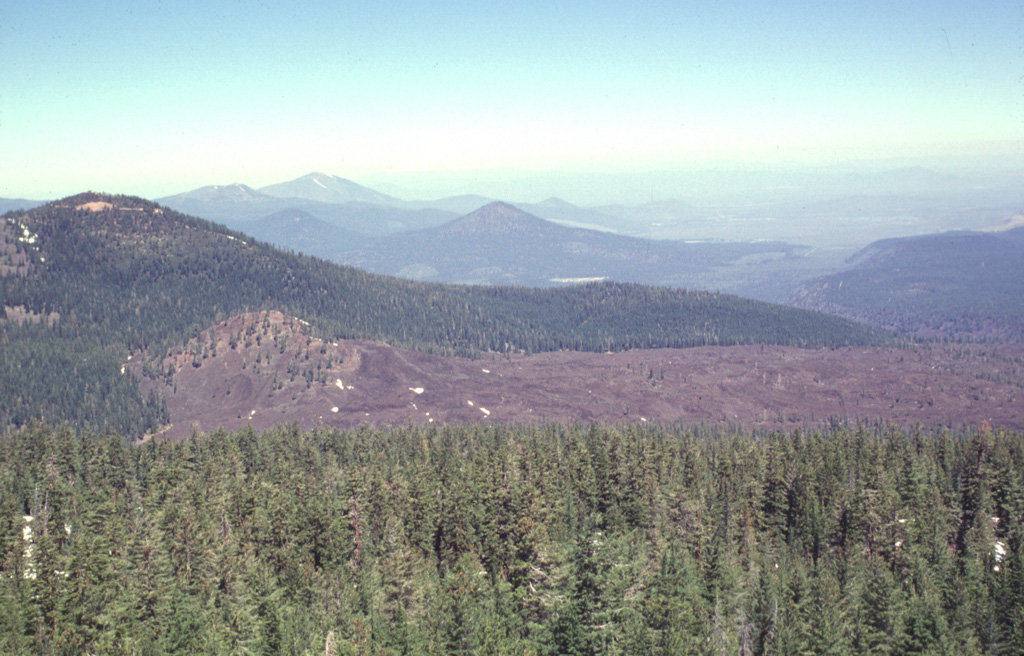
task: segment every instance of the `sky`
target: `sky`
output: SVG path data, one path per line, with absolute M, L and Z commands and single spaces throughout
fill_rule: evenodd
M 1018 1 L 721 2 L 479 2 L 217 1 L 38 0 L 6 3 L 0 11 L 0 197 L 50 199 L 90 189 L 156 198 L 211 184 L 242 182 L 257 188 L 319 170 L 366 184 L 444 180 L 474 194 L 473 182 L 552 171 L 562 175 L 727 166 L 813 164 L 923 157 L 1024 155 L 1024 6 Z

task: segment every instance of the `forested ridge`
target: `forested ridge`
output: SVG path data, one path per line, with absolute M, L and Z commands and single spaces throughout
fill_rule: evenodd
M 998 430 L 923 432 L 864 426 L 752 435 L 719 429 L 642 426 L 444 427 L 304 432 L 294 428 L 192 436 L 190 440 L 129 446 L 122 440 L 38 424 L 0 436 L 0 654 L 76 654 L 1024 654 L 1024 435 Z
M 802 307 L 822 310 L 906 333 L 969 340 L 1024 341 L 1024 311 L 1019 301 L 1024 295 L 1024 229 L 1016 228 L 1002 232 L 955 232 L 877 241 L 858 253 L 852 269 L 806 282 L 794 296 L 793 301 Z
M 856 323 L 811 312 L 710 293 L 611 283 L 542 290 L 434 285 L 389 278 L 276 249 L 206 221 L 177 213 L 140 198 L 87 193 L 3 217 L 0 226 L 4 239 L 0 265 L 0 304 L 16 318 L 0 321 L 0 425 L 23 425 L 33 417 L 135 436 L 160 424 L 167 416 L 160 399 L 139 394 L 137 383 L 120 369 L 130 353 L 160 358 L 172 344 L 183 344 L 214 323 L 251 310 L 278 310 L 307 320 L 324 339 L 366 338 L 436 353 L 471 355 L 485 352 L 594 351 L 715 344 L 764 343 L 812 347 L 891 343 L 892 335 Z

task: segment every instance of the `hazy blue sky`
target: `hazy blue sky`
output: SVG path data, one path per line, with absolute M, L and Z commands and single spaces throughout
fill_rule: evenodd
M 365 183 L 412 171 L 466 172 L 477 169 L 622 171 L 739 162 L 831 162 L 858 158 L 948 154 L 1022 153 L 1024 136 L 1024 8 L 1019 1 L 793 2 L 539 2 L 284 2 L 42 0 L 5 3 L 0 12 L 0 197 L 50 198 L 90 189 L 157 197 L 209 184 L 240 181 L 257 187 L 319 170 Z

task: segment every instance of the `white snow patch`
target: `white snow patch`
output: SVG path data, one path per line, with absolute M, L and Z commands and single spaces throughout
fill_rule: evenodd
M 480 410 L 485 416 L 489 416 L 491 414 L 489 410 L 485 408 L 481 407 Z
M 128 355 L 127 357 L 127 361 L 131 361 L 133 356 L 132 355 Z
M 250 414 L 250 417 L 254 416 L 257 410 L 253 409 Z
M 340 378 L 337 378 L 335 384 L 339 389 L 344 390 L 345 390 L 345 386 Z
M 26 243 L 32 245 L 34 245 L 39 235 L 31 233 L 28 228 L 23 227 L 23 236 L 19 238 L 19 242 Z
M 411 391 L 417 395 L 420 395 L 425 392 L 424 388 L 420 387 L 415 387 L 417 388 L 408 388 L 410 392 Z
M 472 406 L 473 408 L 474 404 L 472 401 L 468 400 L 467 403 L 471 408 Z
M 482 369 L 482 372 L 487 374 L 491 373 L 490 370 L 486 369 Z
M 35 517 L 28 515 L 22 517 L 25 523 L 23 530 L 23 540 L 24 544 L 23 555 L 25 562 L 25 569 L 23 573 L 23 578 L 28 579 L 35 579 L 37 576 L 34 560 L 34 536 L 31 524 Z
M 1006 555 L 1006 546 L 1004 542 L 998 539 L 994 544 L 994 556 L 997 563 L 1002 562 Z
M 608 279 L 608 276 L 599 276 L 595 277 L 586 277 L 564 278 L 551 278 L 550 282 L 576 284 L 581 283 L 600 282 Z
M 640 418 L 641 422 L 647 423 L 646 422 L 648 421 L 645 417 L 641 416 Z
M 315 178 L 312 178 L 312 181 L 316 183 L 318 185 L 325 189 L 328 189 L 325 185 Z
M 339 411 L 339 407 L 335 406 L 331 408 L 331 412 L 334 413 L 338 413 Z
M 122 365 L 120 371 L 121 375 L 123 375 L 126 373 L 126 369 L 125 365 Z

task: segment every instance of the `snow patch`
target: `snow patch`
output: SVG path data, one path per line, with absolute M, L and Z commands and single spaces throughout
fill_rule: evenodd
M 485 369 L 480 370 L 484 373 L 488 374 L 492 373 L 489 371 L 491 370 Z
M 595 277 L 586 277 L 564 278 L 551 278 L 550 282 L 575 284 L 584 283 L 599 282 L 607 280 L 608 276 L 599 276 Z
M 485 416 L 489 416 L 491 414 L 489 410 L 485 408 L 481 407 L 480 410 Z
M 420 394 L 424 393 L 425 389 L 421 387 L 417 387 L 415 388 L 408 388 L 410 392 L 411 391 L 417 395 L 422 395 Z
M 1006 555 L 1006 546 L 1004 542 L 998 539 L 994 544 L 993 548 L 994 552 L 995 561 L 999 563 L 1003 561 Z
M 339 411 L 339 407 L 335 406 L 331 408 L 331 412 L 334 413 L 338 413 Z
M 467 404 L 471 407 L 475 406 L 474 405 L 474 404 L 471 400 L 467 400 Z
M 314 177 L 312 180 L 314 182 L 318 185 L 325 189 L 329 189 L 326 186 Z
M 345 390 L 345 386 L 340 378 L 337 378 L 335 384 L 339 389 L 344 390 Z
M 23 528 L 23 540 L 24 544 L 23 555 L 25 562 L 25 568 L 23 574 L 23 579 L 33 579 L 37 578 L 37 574 L 34 561 L 34 535 L 31 523 L 35 518 L 30 515 L 24 515 L 23 518 L 25 524 Z

